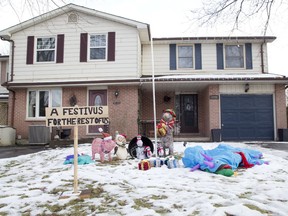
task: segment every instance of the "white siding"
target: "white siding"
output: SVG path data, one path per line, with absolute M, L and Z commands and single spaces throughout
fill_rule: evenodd
M 214 43 L 207 43 L 201 43 L 202 51 L 202 70 L 188 69 L 184 69 L 170 70 L 169 48 L 169 44 L 154 44 L 154 61 L 155 75 L 183 74 L 235 74 L 235 73 L 240 74 L 262 73 L 261 64 L 261 43 L 256 43 L 252 44 L 253 69 L 231 69 L 217 70 L 216 42 Z M 151 75 L 151 50 L 150 45 L 143 45 L 143 64 L 142 71 L 143 75 Z M 264 72 L 268 72 L 267 52 L 267 48 L 264 44 L 263 49 L 264 51 L 263 56 L 264 68 Z
M 67 15 L 63 15 L 46 22 L 34 26 L 12 35 L 12 38 L 15 42 L 15 62 L 14 73 L 15 71 L 14 81 L 18 82 L 27 81 L 55 80 L 72 79 L 114 79 L 125 77 L 125 78 L 130 77 L 130 78 L 139 77 L 139 65 L 141 66 L 138 58 L 139 50 L 139 38 L 137 29 L 126 25 L 79 13 L 79 20 L 77 24 L 73 23 L 67 23 Z M 57 36 L 57 34 L 65 34 L 64 45 L 64 63 L 35 63 L 32 65 L 26 65 L 27 36 Z M 79 62 L 80 48 L 80 33 L 107 33 L 110 32 L 116 32 L 115 51 L 115 62 L 97 61 Z
M 272 94 L 275 92 L 275 88 L 274 85 L 264 84 L 249 84 L 249 91 L 247 92 L 243 91 L 245 90 L 245 84 L 235 84 L 231 85 L 220 85 L 219 88 L 219 93 L 222 94 Z

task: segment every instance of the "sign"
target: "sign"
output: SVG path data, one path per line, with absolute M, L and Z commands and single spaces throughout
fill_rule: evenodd
M 210 98 L 212 100 L 219 100 L 219 95 L 210 95 L 209 99 Z
M 57 126 L 66 126 L 87 125 L 105 125 L 109 124 L 108 111 L 108 106 L 89 106 L 81 107 L 76 106 L 72 107 L 47 107 L 46 110 L 46 126 L 50 127 Z

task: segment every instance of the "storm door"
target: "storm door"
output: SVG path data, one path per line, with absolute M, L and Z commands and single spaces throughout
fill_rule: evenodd
M 89 106 L 107 106 L 107 90 L 89 90 Z M 88 126 L 88 131 L 89 135 L 90 133 L 94 134 L 95 133 L 99 133 L 99 130 L 97 130 L 101 127 L 104 131 L 105 132 L 107 132 L 107 126 L 101 125 L 92 125 Z
M 180 95 L 180 129 L 181 133 L 197 133 L 199 132 L 198 125 L 198 95 L 196 94 L 182 94 L 184 95 Z

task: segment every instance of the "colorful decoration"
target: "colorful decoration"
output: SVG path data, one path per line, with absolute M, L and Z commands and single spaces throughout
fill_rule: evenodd
M 174 151 L 173 140 L 173 130 L 175 122 L 176 115 L 174 111 L 171 109 L 167 109 L 163 111 L 162 120 L 161 118 L 160 123 L 157 124 L 157 133 L 161 140 L 160 144 L 157 149 L 159 155 L 162 156 L 172 155 Z
M 116 145 L 114 153 L 118 158 L 118 159 L 122 160 L 127 159 L 128 153 L 128 151 L 126 147 L 126 135 L 122 134 L 117 134 L 115 138 Z
M 112 157 L 111 153 L 113 149 L 114 149 L 116 145 L 115 141 L 112 140 L 112 136 L 109 135 L 111 134 L 105 133 L 104 133 L 102 128 L 99 128 L 99 132 L 101 132 L 103 136 L 103 139 L 99 138 L 95 138 L 92 142 L 92 160 L 96 159 L 95 158 L 95 154 L 97 153 L 101 156 L 100 157 L 101 162 L 105 162 L 104 161 L 105 154 L 107 154 L 110 162 L 111 160 L 112 162 Z
M 78 164 L 81 165 L 87 164 L 94 163 L 94 162 L 89 155 L 78 155 Z M 71 155 L 67 156 L 65 161 L 64 162 L 65 166 L 67 164 L 74 164 L 74 155 Z
M 269 163 L 262 160 L 263 155 L 260 151 L 243 148 L 238 148 L 234 147 L 224 144 L 220 144 L 219 146 L 211 150 L 204 150 L 201 146 L 189 147 L 184 151 L 184 157 L 181 159 L 185 167 L 190 167 L 192 172 L 198 169 L 209 172 L 229 176 L 233 175 L 235 170 L 239 167 L 247 168 L 251 168 L 255 165 L 267 164 Z
M 138 135 L 131 140 L 128 146 L 128 151 L 132 158 L 141 158 L 145 159 L 148 158 L 153 155 L 154 147 L 152 141 L 148 138 L 144 136 L 140 135 Z M 150 148 L 147 148 L 148 147 Z
M 138 164 L 138 169 L 141 170 L 145 170 L 143 171 L 150 169 L 151 167 L 149 160 L 141 160 Z

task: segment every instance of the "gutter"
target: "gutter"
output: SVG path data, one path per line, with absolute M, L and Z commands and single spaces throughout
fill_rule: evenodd
M 12 92 L 12 97 L 11 112 L 10 116 L 11 122 L 10 120 L 11 127 L 14 127 L 14 120 L 15 104 L 15 90 L 14 92 L 11 88 L 10 90 L 9 82 L 14 82 L 13 81 L 14 73 L 14 55 L 15 43 L 14 41 L 9 39 L 5 39 L 4 37 L 0 37 L 1 40 L 10 42 L 12 44 L 11 59 L 11 66 L 10 81 L 8 79 L 7 82 L 6 89 L 10 92 Z M 10 99 L 10 96 L 9 97 Z

